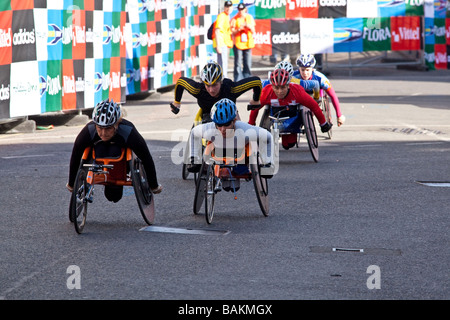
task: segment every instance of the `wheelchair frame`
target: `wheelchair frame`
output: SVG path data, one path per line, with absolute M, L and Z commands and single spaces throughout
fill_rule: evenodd
M 93 197 L 94 185 L 100 185 L 133 186 L 140 211 L 145 222 L 149 225 L 153 224 L 155 214 L 154 207 L 154 198 L 148 183 L 146 174 L 141 160 L 128 148 L 122 148 L 120 157 L 104 158 L 97 158 L 93 147 L 88 147 L 84 151 L 76 177 L 70 202 L 69 215 L 69 220 L 74 223 L 75 231 L 81 235 L 86 223 L 87 209 L 89 203 L 93 202 Z

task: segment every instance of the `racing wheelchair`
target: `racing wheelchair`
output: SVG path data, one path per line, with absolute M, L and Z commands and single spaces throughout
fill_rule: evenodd
M 314 162 L 318 162 L 319 158 L 318 141 L 313 115 L 310 109 L 297 103 L 296 105 L 280 106 L 274 106 L 268 105 L 264 106 L 264 111 L 261 118 L 259 126 L 269 130 L 272 134 L 275 147 L 275 154 L 279 154 L 279 141 L 281 136 L 287 134 L 297 133 L 297 138 L 296 147 L 299 147 L 301 136 L 306 136 L 307 143 Z M 249 105 L 247 109 L 251 110 L 255 107 Z
M 104 157 L 100 156 L 96 156 L 96 151 L 95 146 L 85 149 L 76 177 L 70 202 L 69 215 L 69 220 L 73 223 L 77 233 L 81 234 L 86 223 L 88 203 L 93 203 L 94 189 L 94 185 L 115 186 L 133 186 L 140 211 L 145 222 L 149 225 L 153 224 L 155 214 L 154 205 L 154 197 L 148 183 L 147 178 L 142 161 L 128 148 L 118 148 L 113 152 L 113 156 Z
M 211 224 L 213 219 L 215 202 L 215 196 L 220 190 L 233 191 L 237 200 L 236 193 L 240 187 L 240 180 L 248 181 L 252 180 L 260 208 L 264 216 L 268 216 L 269 212 L 269 197 L 268 184 L 267 180 L 270 176 L 264 176 L 261 172 L 264 166 L 261 163 L 258 152 L 254 152 L 257 148 L 256 143 L 249 143 L 243 148 L 239 149 L 235 148 L 232 150 L 233 156 L 229 156 L 227 151 L 221 149 L 217 150 L 212 142 L 208 142 L 204 151 L 202 163 L 196 185 L 193 208 L 194 214 L 199 214 L 204 201 L 205 215 L 207 223 Z

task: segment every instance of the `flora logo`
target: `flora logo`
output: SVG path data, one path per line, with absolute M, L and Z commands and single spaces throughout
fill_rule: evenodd
M 387 27 L 380 29 L 375 29 L 364 27 L 363 36 L 363 38 L 373 42 L 383 41 L 389 38 L 391 38 L 391 33 L 388 27 Z
M 49 24 L 48 27 L 48 37 L 47 44 L 50 45 L 55 45 L 62 39 L 63 35 L 62 31 L 61 31 L 60 27 L 55 24 Z

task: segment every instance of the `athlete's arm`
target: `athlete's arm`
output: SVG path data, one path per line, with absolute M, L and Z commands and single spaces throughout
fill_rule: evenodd
M 340 105 L 339 100 L 336 93 L 335 94 L 335 90 L 330 86 L 325 92 L 327 93 L 335 109 L 336 113 L 336 115 L 338 118 L 342 116 L 342 113 L 340 109 Z
M 300 85 L 292 84 L 291 83 L 291 88 L 290 92 L 288 96 L 292 93 L 295 97 L 295 99 L 305 106 L 311 110 L 318 120 L 321 126 L 326 123 L 326 120 L 324 115 L 317 102 L 308 94 L 306 92 Z M 297 86 L 297 88 L 294 87 Z
M 73 187 L 77 172 L 79 168 L 80 162 L 85 149 L 90 145 L 91 141 L 91 137 L 88 126 L 92 123 L 88 123 L 80 132 L 77 137 L 74 143 L 71 156 L 69 168 L 69 173 L 68 186 L 72 188 Z
M 147 145 L 144 139 L 134 126 L 133 127 L 127 140 L 127 144 L 139 158 L 142 162 L 147 176 L 150 188 L 154 189 L 158 188 L 158 184 L 155 166 L 154 162 Z
M 233 83 L 231 89 L 231 93 L 235 99 L 247 91 L 252 89 L 253 91 L 252 101 L 250 101 L 251 104 L 255 104 L 259 103 L 261 93 L 262 89 L 262 86 L 260 78 L 256 76 L 252 76 Z
M 266 104 L 270 104 L 270 100 L 268 97 L 270 92 L 274 92 L 271 85 L 266 85 L 263 89 L 260 96 L 260 107 L 251 111 L 249 117 L 249 121 L 247 122 L 251 125 L 255 125 L 256 124 L 256 120 L 260 109 Z
M 195 97 L 200 93 L 200 89 L 201 83 L 195 81 L 189 78 L 185 77 L 180 77 L 176 83 L 174 91 L 174 100 L 173 104 L 177 107 L 180 107 L 182 96 L 185 89 L 189 94 L 190 94 Z

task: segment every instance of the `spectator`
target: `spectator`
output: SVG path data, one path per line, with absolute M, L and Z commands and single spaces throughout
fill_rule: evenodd
M 230 24 L 230 20 L 229 16 L 233 9 L 233 5 L 231 1 L 225 1 L 224 6 L 224 10 L 218 15 L 215 23 L 214 30 L 213 46 L 216 50 L 217 56 L 217 61 L 222 68 L 225 77 L 227 77 L 229 52 L 229 49 L 233 47 L 233 42 L 231 36 Z
M 234 54 L 234 82 L 251 76 L 252 53 L 252 49 L 255 46 L 253 36 L 254 31 L 255 33 L 255 22 L 252 16 L 247 13 L 247 9 L 244 3 L 240 3 L 237 7 L 238 13 L 231 19 L 230 24 L 234 42 L 233 50 Z

